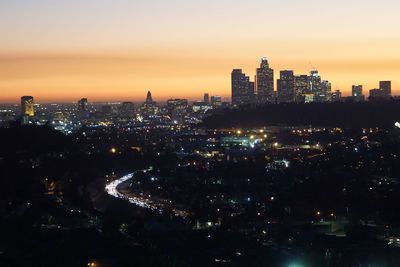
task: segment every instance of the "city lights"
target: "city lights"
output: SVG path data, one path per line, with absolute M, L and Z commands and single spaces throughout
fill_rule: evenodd
M 0 219 L 0 266 L 244 266 L 304 267 L 365 266 L 400 266 L 400 32 L 400 0 L 360 1 L 319 1 L 315 0 L 279 1 L 136 1 L 20 0 L 16 1 L 0 1 Z

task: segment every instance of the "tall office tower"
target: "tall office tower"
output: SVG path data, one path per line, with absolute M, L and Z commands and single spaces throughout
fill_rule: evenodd
M 372 101 L 384 101 L 388 99 L 387 92 L 379 88 L 380 89 L 376 88 L 375 89 L 371 89 L 369 92 L 369 100 Z
M 241 69 L 234 69 L 231 74 L 231 78 L 232 98 L 232 104 L 235 105 L 240 105 L 253 103 L 254 99 L 254 82 L 250 82 L 250 81 L 249 77 L 244 74 Z
M 167 107 L 168 113 L 172 120 L 179 122 L 183 121 L 185 116 L 187 115 L 188 109 L 188 100 L 186 99 L 171 99 L 167 101 Z
M 204 100 L 203 100 L 206 105 L 210 104 L 210 98 L 208 93 L 205 93 L 204 96 Z
M 34 100 L 32 96 L 22 96 L 21 99 L 21 115 L 24 116 L 32 117 L 35 115 L 34 106 Z
M 363 86 L 361 85 L 353 85 L 352 88 L 352 97 L 355 102 L 362 102 L 366 99 L 365 98 L 363 94 Z
M 211 96 L 211 105 L 215 108 L 223 107 L 222 106 L 222 97 L 220 96 Z
M 295 101 L 295 82 L 294 75 L 293 71 L 290 70 L 280 71 L 280 79 L 278 79 L 277 87 L 278 98 L 278 102 L 281 103 L 291 103 Z
M 88 99 L 87 98 L 83 98 L 79 100 L 78 103 L 78 111 L 81 112 L 86 112 L 87 110 L 88 103 Z
M 308 92 L 308 76 L 306 75 L 297 75 L 294 77 L 295 81 L 295 101 L 298 103 L 305 103 L 305 96 L 311 92 Z
M 261 61 L 260 67 L 256 69 L 256 90 L 258 102 L 263 104 L 264 103 L 274 103 L 275 101 L 274 88 L 274 71 L 273 69 L 269 67 L 269 64 L 267 58 L 263 57 Z
M 322 81 L 321 82 L 321 89 L 320 93 L 316 96 L 316 102 L 322 102 L 320 103 L 326 102 L 331 100 L 331 84 L 329 81 L 325 80 L 324 80 Z
M 385 97 L 390 98 L 391 96 L 391 81 L 380 81 L 379 85 L 379 89 L 382 90 Z
M 248 85 L 248 89 L 249 99 L 251 103 L 253 103 L 255 99 L 255 82 L 249 81 Z
M 314 95 L 314 101 L 318 101 L 320 100 L 318 96 L 321 94 L 322 87 L 321 83 L 322 83 L 320 74 L 318 72 L 316 69 L 313 69 L 310 73 L 310 74 L 308 78 L 308 92 Z
M 334 102 L 340 102 L 342 99 L 342 94 L 340 90 L 334 90 L 336 91 L 332 92 L 331 97 L 331 101 Z

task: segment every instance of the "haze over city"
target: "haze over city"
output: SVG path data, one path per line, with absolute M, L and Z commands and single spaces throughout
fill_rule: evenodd
M 270 65 L 276 71 L 275 78 L 279 78 L 279 70 L 292 69 L 297 74 L 307 74 L 314 67 L 332 83 L 332 90 L 340 89 L 344 95 L 350 95 L 352 84 L 363 84 L 365 90 L 378 87 L 378 81 L 391 80 L 393 84 L 393 95 L 399 93 L 400 81 L 398 74 L 400 70 L 400 33 L 397 28 L 400 23 L 398 13 L 400 2 L 393 0 L 369 1 L 335 1 L 323 2 L 314 0 L 292 1 L 247 1 L 225 0 L 185 1 L 181 0 L 165 1 L 90 0 L 86 1 L 17 0 L 0 2 L 0 103 L 18 103 L 21 95 L 34 95 L 38 102 L 63 101 L 75 101 L 81 97 L 89 97 L 92 101 L 141 100 L 149 88 L 157 99 L 162 100 L 172 97 L 201 98 L 204 91 L 229 98 L 231 88 L 230 73 L 233 68 L 241 68 L 252 78 L 262 56 L 268 57 Z
M 400 267 L 400 260 L 400 16 L 400 0 L 278 0 L 10 0 L 0 2 L 0 266 L 80 267 L 138 267 Z

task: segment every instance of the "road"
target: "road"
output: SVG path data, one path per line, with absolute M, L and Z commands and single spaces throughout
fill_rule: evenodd
M 147 196 L 144 194 L 140 194 L 134 193 L 131 189 L 127 190 L 127 185 L 130 185 L 134 177 L 135 173 L 130 173 L 118 179 L 106 184 L 105 189 L 106 192 L 113 197 L 125 200 L 137 206 L 161 213 L 165 211 L 172 211 L 175 216 L 185 218 L 189 216 L 189 213 L 180 209 L 176 208 L 172 201 L 170 200 Z

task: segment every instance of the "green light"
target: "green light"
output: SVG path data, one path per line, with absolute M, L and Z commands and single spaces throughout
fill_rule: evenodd
M 286 267 L 307 267 L 305 265 L 298 263 L 291 263 Z

